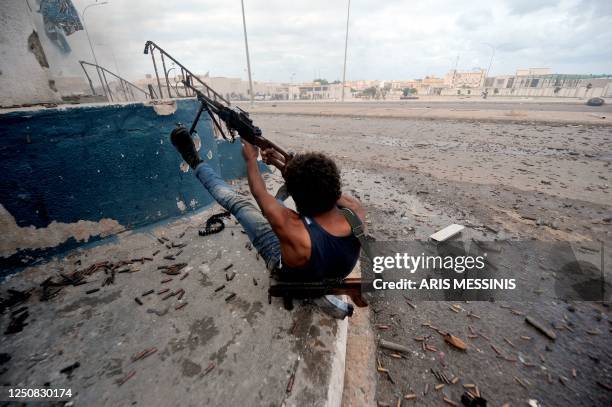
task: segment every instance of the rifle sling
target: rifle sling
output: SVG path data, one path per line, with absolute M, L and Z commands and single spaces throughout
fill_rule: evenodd
M 340 208 L 345 218 L 351 227 L 352 232 L 359 241 L 363 250 L 365 254 L 368 259 L 372 259 L 369 243 L 367 239 L 364 231 L 364 227 L 362 222 L 356 214 L 348 208 L 344 207 Z

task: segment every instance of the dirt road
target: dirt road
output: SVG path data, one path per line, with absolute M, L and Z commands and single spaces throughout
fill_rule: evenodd
M 346 190 L 359 197 L 368 209 L 368 232 L 378 240 L 407 240 L 426 237 L 433 232 L 452 223 L 466 224 L 472 233 L 483 239 L 524 239 L 581 241 L 610 240 L 612 209 L 610 191 L 612 152 L 612 127 L 587 124 L 477 120 L 423 120 L 411 118 L 347 117 L 345 110 L 325 110 L 325 105 L 314 105 L 304 111 L 309 115 L 262 113 L 260 107 L 254 109 L 254 120 L 272 140 L 295 151 L 322 150 L 333 156 L 341 166 Z M 474 384 L 491 406 L 526 405 L 532 399 L 544 406 L 610 406 L 612 378 L 612 335 L 609 305 L 590 303 L 461 303 L 408 301 L 402 293 L 389 291 L 380 296 L 371 307 L 371 318 L 375 336 L 407 346 L 412 350 L 399 358 L 379 349 L 377 356 L 379 366 L 389 371 L 379 373 L 375 400 L 381 405 L 413 405 L 442 406 L 444 397 L 460 406 L 461 393 Z M 526 314 L 537 317 L 557 332 L 556 342 L 549 340 L 524 322 Z M 439 332 L 450 332 L 464 340 L 470 348 L 465 353 L 447 346 Z M 449 378 L 458 377 L 456 383 L 443 385 L 429 370 L 444 371 Z M 583 112 L 567 112 L 567 118 L 587 114 Z M 425 338 L 428 350 L 416 339 Z M 402 399 L 414 393 L 414 401 Z

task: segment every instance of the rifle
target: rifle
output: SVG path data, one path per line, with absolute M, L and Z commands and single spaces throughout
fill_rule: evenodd
M 254 125 L 249 113 L 238 107 L 222 103 L 220 101 L 212 99 L 196 88 L 187 81 L 182 81 L 183 85 L 192 90 L 196 95 L 200 103 L 200 107 L 192 124 L 189 131 L 191 135 L 196 132 L 196 126 L 203 111 L 208 113 L 215 127 L 224 139 L 232 143 L 235 141 L 236 133 L 247 142 L 256 146 L 263 150 L 268 149 L 272 149 L 283 157 L 284 162 L 277 158 L 271 158 L 269 163 L 277 167 L 283 172 L 286 164 L 293 156 L 271 141 L 262 136 L 261 129 Z M 220 121 L 224 123 L 227 130 L 227 134 L 222 128 Z
M 280 281 L 276 284 L 270 286 L 268 291 L 270 303 L 271 297 L 283 297 L 285 309 L 292 310 L 292 299 L 301 299 L 321 297 L 325 295 L 347 295 L 359 307 L 366 307 L 367 303 L 362 296 L 362 285 L 366 282 L 360 278 L 347 278 L 343 279 L 330 279 L 315 282 L 285 281 Z

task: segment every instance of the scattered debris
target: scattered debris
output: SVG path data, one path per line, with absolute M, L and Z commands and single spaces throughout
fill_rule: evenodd
M 146 349 L 139 353 L 133 356 L 132 357 L 132 362 L 136 362 L 136 361 L 144 359 L 149 356 L 157 352 L 159 350 L 155 347 L 151 347 L 151 348 Z
M 205 370 L 203 374 L 204 377 L 206 375 L 214 369 L 216 365 L 215 364 L 211 362 Z
M 540 322 L 536 320 L 530 316 L 525 316 L 525 320 L 527 323 L 535 328 L 550 339 L 554 341 L 556 339 L 556 335 L 552 330 L 548 329 Z
M 179 300 L 180 301 L 184 295 L 185 294 L 185 290 L 182 288 L 178 290 L 177 290 L 175 294 L 177 294 L 177 300 Z
M 13 314 L 9 323 L 4 333 L 6 335 L 17 333 L 22 331 L 25 326 L 28 325 L 25 321 L 29 316 L 29 312 L 26 308 L 25 312 L 21 312 L 17 314 Z
M 518 383 L 523 387 L 526 389 L 528 388 L 526 382 L 525 382 L 516 376 L 513 376 L 513 377 L 517 383 Z
M 483 398 L 475 395 L 470 392 L 464 392 L 464 393 L 461 397 L 461 401 L 464 406 L 467 407 L 487 407 L 487 401 Z
M 464 351 L 468 348 L 466 344 L 459 338 L 455 336 L 448 333 L 447 334 L 443 336 L 444 340 L 449 344 L 460 350 Z
M 299 358 L 294 364 L 287 384 L 286 391 L 287 394 L 290 394 L 292 390 L 295 379 L 295 377 L 299 363 Z
M 127 374 L 127 375 L 120 379 L 115 382 L 120 386 L 122 385 L 130 379 L 136 374 L 136 371 L 132 371 Z
M 180 271 L 187 266 L 187 263 L 178 263 L 173 265 L 167 266 L 159 266 L 158 269 L 162 271 L 162 273 L 169 275 L 176 275 L 180 274 Z
M 60 371 L 61 374 L 65 374 L 68 376 L 70 376 L 73 372 L 73 371 L 79 367 L 80 367 L 80 361 L 79 363 L 78 361 L 74 363 L 65 367 L 62 369 Z
M 596 381 L 597 385 L 598 385 L 603 388 L 609 391 L 612 391 L 612 384 L 608 384 L 600 381 Z
M 448 404 L 454 406 L 458 406 L 458 404 L 452 400 L 448 398 L 445 396 L 444 398 L 443 396 L 443 401 Z
M 166 307 L 163 311 L 159 311 L 155 309 L 147 309 L 147 313 L 151 313 L 156 315 L 160 317 L 166 315 L 168 312 L 169 311 L 169 307 Z
M 410 353 L 411 351 L 408 347 L 388 341 L 382 339 L 379 341 L 379 345 L 383 348 L 390 350 L 399 352 Z

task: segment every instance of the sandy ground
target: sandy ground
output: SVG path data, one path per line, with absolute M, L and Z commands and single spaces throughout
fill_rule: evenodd
M 412 117 L 398 117 L 397 106 L 380 104 L 377 111 L 388 109 L 385 117 L 364 116 L 362 108 L 313 106 L 286 108 L 282 114 L 263 113 L 261 105 L 254 108 L 254 120 L 269 138 L 293 151 L 320 150 L 333 156 L 342 168 L 345 190 L 359 197 L 367 207 L 369 233 L 378 240 L 405 240 L 424 238 L 452 222 L 467 225 L 471 233 L 483 239 L 534 239 L 550 241 L 609 241 L 612 210 L 610 191 L 612 151 L 612 127 L 588 123 L 537 121 L 495 120 L 499 112 L 478 112 L 487 120 L 475 120 L 469 113 L 458 119 L 423 120 Z M 379 405 L 445 405 L 444 398 L 460 405 L 461 394 L 473 383 L 491 406 L 522 406 L 533 400 L 544 406 L 604 406 L 612 400 L 612 365 L 612 343 L 609 305 L 593 303 L 490 303 L 408 302 L 402 292 L 387 292 L 372 303 L 370 316 L 375 338 L 383 338 L 408 347 L 413 351 L 397 359 L 379 348 L 376 355 L 377 363 L 390 373 L 379 372 L 375 399 Z M 536 316 L 557 333 L 557 341 L 549 340 L 524 322 L 525 315 Z M 469 346 L 468 352 L 460 352 L 445 344 L 441 335 L 427 324 L 462 338 Z M 439 382 L 429 369 L 444 371 L 449 378 L 457 376 L 458 382 L 435 389 Z M 424 337 L 433 351 L 423 349 L 418 337 Z M 567 117 L 587 114 L 583 112 L 567 112 Z M 414 400 L 402 399 L 407 394 L 414 394 Z

